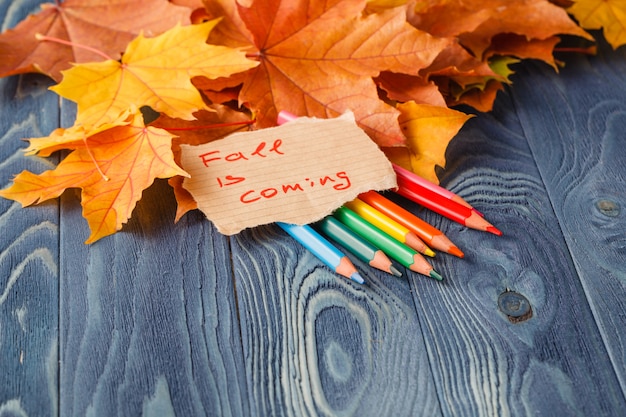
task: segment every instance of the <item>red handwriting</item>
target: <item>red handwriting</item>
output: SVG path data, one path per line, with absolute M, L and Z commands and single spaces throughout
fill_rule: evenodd
M 266 158 L 271 153 L 279 155 L 284 155 L 284 152 L 280 150 L 282 143 L 282 139 L 275 139 L 270 148 L 265 151 L 267 144 L 265 141 L 260 142 L 254 151 L 247 153 L 241 151 L 235 152 L 222 156 L 220 150 L 211 151 L 200 155 L 198 155 L 201 159 L 205 167 L 209 167 L 210 162 L 222 160 L 228 162 L 234 162 L 244 160 L 249 160 L 254 157 Z
M 331 185 L 334 190 L 344 190 L 350 188 L 351 183 L 347 173 L 342 171 L 335 174 L 335 178 L 328 176 L 321 177 L 317 179 L 313 179 L 305 178 L 304 181 L 288 184 L 284 184 L 274 187 L 268 187 L 261 190 L 249 190 L 240 195 L 240 201 L 245 204 L 253 203 L 263 199 L 270 199 L 280 195 L 285 195 L 292 192 L 303 192 L 307 189 L 322 186 Z
M 221 188 L 222 188 L 226 186 L 232 185 L 245 181 L 246 178 L 244 177 L 235 176 L 231 175 L 227 175 L 222 178 L 218 177 L 216 179 L 220 187 Z

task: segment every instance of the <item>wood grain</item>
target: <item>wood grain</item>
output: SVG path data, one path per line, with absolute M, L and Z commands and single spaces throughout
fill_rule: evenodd
M 558 77 L 543 68 L 531 68 L 533 75 L 549 80 L 554 87 L 552 94 L 542 94 L 531 87 L 527 72 L 520 74 L 520 87 L 515 93 L 519 118 L 537 164 L 543 182 L 549 194 L 559 225 L 563 230 L 590 306 L 617 373 L 622 391 L 626 390 L 626 337 L 623 331 L 626 312 L 626 163 L 626 50 L 622 48 L 615 52 L 602 42 L 599 55 L 588 59 L 573 57 Z M 546 134 L 556 139 L 545 143 Z M 541 111 L 530 104 L 539 102 Z
M 440 227 L 467 253 L 463 262 L 441 257 L 436 268 L 449 277 L 444 288 L 425 288 L 416 300 L 444 415 L 553 415 L 556 409 L 559 415 L 617 415 L 626 405 L 613 364 L 588 304 L 581 280 L 595 279 L 591 271 L 584 272 L 577 269 L 571 258 L 571 253 L 552 208 L 555 195 L 547 194 L 524 132 L 512 109 L 535 107 L 538 113 L 559 112 L 553 107 L 545 106 L 536 94 L 534 102 L 520 105 L 509 95 L 501 94 L 493 114 L 483 114 L 469 122 L 449 148 L 448 160 L 454 161 L 443 183 L 473 204 L 505 235 L 500 237 L 473 231 L 439 220 Z M 513 322 L 498 307 L 498 296 L 510 290 L 528 300 L 533 313 L 522 321 Z M 537 119 L 530 121 L 543 132 L 542 143 L 546 149 L 562 139 L 550 133 L 549 124 Z M 541 80 L 540 91 L 554 91 L 552 78 Z M 541 73 L 529 71 L 523 77 L 537 80 Z M 513 91 L 531 88 L 514 84 Z M 574 140 L 571 147 L 579 147 Z M 427 215 L 435 223 L 435 216 Z
M 520 65 L 512 88 L 499 95 L 495 111 L 472 119 L 451 144 L 443 184 L 472 202 L 505 236 L 499 237 L 461 227 L 404 201 L 404 205 L 440 228 L 466 253 L 465 260 L 439 253 L 432 263 L 445 277 L 443 284 L 407 271 L 398 279 L 353 260 L 368 282 L 364 287 L 339 277 L 277 227 L 263 226 L 226 239 L 200 213 L 190 213 L 173 225 L 175 203 L 169 186 L 160 180 L 146 192 L 123 231 L 89 246 L 82 243 L 89 235 L 76 191 L 66 192 L 61 200 L 26 209 L 0 198 L 0 416 L 397 416 L 615 416 L 626 410 L 626 342 L 624 335 L 626 264 L 626 145 L 626 50 L 610 51 L 604 43 L 597 57 L 569 57 L 559 74 L 542 65 Z M 45 90 L 49 83 L 44 77 L 33 75 L 0 79 L 0 187 L 23 169 L 38 171 L 52 168 L 57 161 L 23 157 L 21 137 L 44 136 L 59 125 L 71 125 L 75 108 Z M 37 0 L 0 1 L 2 30 L 15 25 L 42 2 Z M 500 305 L 503 294 L 510 298 L 506 306 Z M 526 306 L 530 309 L 519 317 L 515 313 Z
M 205 416 L 249 416 L 248 402 L 228 247 L 228 241 L 197 213 L 189 214 L 179 224 L 173 225 L 174 202 L 171 190 L 165 182 L 159 181 L 145 193 L 131 220 L 122 232 L 88 246 L 81 243 L 89 234 L 77 199 L 71 195 L 63 199 L 61 262 L 61 331 L 60 354 L 63 364 L 60 376 L 60 416 L 100 415 Z
M 52 202 L 38 207 L 22 209 L 20 204 L 0 198 L 0 370 L 0 415 L 55 415 L 58 405 L 58 221 L 59 211 L 57 202 Z M 31 75 L 20 77 L 0 79 L 0 187 L 4 188 L 8 186 L 12 177 L 25 169 L 39 173 L 53 166 L 53 161 L 23 157 L 23 149 L 27 144 L 20 140 L 25 137 L 39 136 L 56 127 L 58 122 L 58 111 L 56 99 L 53 94 L 46 92 L 47 80 L 40 76 Z
M 368 284 L 364 286 L 340 278 L 277 227 L 267 226 L 241 232 L 232 239 L 234 269 L 236 278 L 247 380 L 250 392 L 252 414 L 262 416 L 330 416 L 441 415 L 424 344 L 407 280 L 376 271 L 353 259 L 358 268 L 363 271 Z

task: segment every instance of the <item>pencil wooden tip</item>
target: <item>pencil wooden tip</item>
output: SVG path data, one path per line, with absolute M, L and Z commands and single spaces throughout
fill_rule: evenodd
M 392 265 L 389 269 L 393 276 L 401 277 L 402 276 L 402 272 L 401 271 L 397 269 Z
M 470 206 L 471 209 L 477 214 L 482 217 L 484 217 L 484 214 L 479 211 L 476 209 Z
M 494 234 L 498 236 L 502 236 L 502 232 L 500 230 L 493 226 L 489 226 L 486 228 L 486 232 L 487 231 Z
M 454 246 L 453 246 L 448 249 L 448 253 L 458 257 L 460 258 L 464 258 L 464 254 L 458 247 Z
M 443 279 L 443 278 L 439 273 L 434 270 L 431 270 L 429 274 L 430 277 L 439 281 L 442 281 Z
M 360 284 L 364 284 L 366 283 L 363 277 L 357 272 L 354 272 L 350 277 L 351 280 Z
M 428 246 L 413 232 L 408 232 L 405 236 L 405 240 L 403 243 L 415 250 L 421 253 L 425 254 L 429 256 L 428 251 L 432 252 Z M 434 252 L 433 255 L 434 257 Z
M 373 267 L 384 271 L 398 277 L 402 276 L 402 273 L 393 266 L 391 260 L 379 249 L 374 255 L 373 259 L 368 263 Z

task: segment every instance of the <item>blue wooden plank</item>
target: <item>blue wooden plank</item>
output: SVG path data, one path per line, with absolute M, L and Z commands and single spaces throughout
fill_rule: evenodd
M 60 414 L 64 416 L 102 415 L 203 416 L 248 416 L 249 412 L 228 242 L 198 212 L 189 214 L 174 225 L 175 203 L 171 189 L 165 181 L 158 181 L 145 192 L 130 221 L 121 232 L 88 246 L 82 243 L 89 234 L 76 192 L 63 196 L 61 224 L 60 355 L 62 363 L 60 374 Z M 71 110 L 63 116 L 69 124 L 73 114 Z
M 617 415 L 624 407 L 624 343 L 620 331 L 624 315 L 624 153 L 623 52 L 577 61 L 557 76 L 534 67 L 517 78 L 512 95 L 501 96 L 496 113 L 473 119 L 449 148 L 450 168 L 444 182 L 478 206 L 506 234 L 502 238 L 465 229 L 428 214 L 468 254 L 465 260 L 439 255 L 435 266 L 448 277 L 443 284 L 414 275 L 401 280 L 364 267 L 369 284 L 364 288 L 339 278 L 277 228 L 270 226 L 244 232 L 229 240 L 219 235 L 198 213 L 187 215 L 179 225 L 172 225 L 174 201 L 162 180 L 147 192 L 124 231 L 88 247 L 81 243 L 88 235 L 75 192 L 63 196 L 59 235 L 57 203 L 26 210 L 1 200 L 0 213 L 0 415 L 404 415 Z M 42 89 L 40 76 L 0 80 L 2 114 L 18 115 L 0 120 L 0 174 L 4 180 L 24 167 L 42 171 L 52 165 L 20 156 L 18 136 L 44 135 L 57 125 L 57 102 Z M 35 1 L 0 2 L 4 25 L 20 20 Z M 502 293 L 509 297 L 508 313 L 497 304 Z M 526 301 L 533 312 L 513 318 Z M 60 371 L 57 367 L 57 325 L 60 329 Z M 234 250 L 231 268 L 229 241 Z
M 58 404 L 58 226 L 58 204 L 54 202 L 33 208 L 21 209 L 21 204 L 0 198 L 0 370 L 0 415 L 56 415 Z M 39 136 L 57 126 L 58 112 L 54 95 L 45 91 L 46 79 L 37 75 L 0 79 L 0 188 L 8 187 L 12 177 L 25 169 L 39 173 L 54 165 L 51 161 L 23 156 L 23 149 L 27 144 L 20 139 L 27 137 Z
M 552 94 L 545 94 L 533 88 L 525 72 L 520 77 L 521 88 L 514 95 L 518 108 L 518 115 L 549 194 L 559 225 L 563 230 L 581 282 L 618 376 L 622 390 L 626 392 L 626 337 L 623 332 L 626 313 L 626 164 L 626 48 L 612 50 L 602 42 L 596 57 L 570 57 L 566 66 L 558 76 L 542 68 L 532 68 L 533 73 L 547 80 L 552 86 Z M 546 111 L 539 111 L 532 103 L 538 103 Z
M 275 226 L 267 226 L 241 232 L 232 238 L 233 258 L 248 384 L 253 416 L 311 416 L 315 415 L 342 416 L 389 416 L 412 415 L 436 416 L 441 414 L 421 332 L 407 279 L 395 277 L 373 269 L 354 258 L 353 262 L 362 271 L 369 284 L 361 286 L 335 274 L 301 246 Z
M 442 229 L 467 254 L 463 261 L 448 257 L 438 257 L 435 268 L 448 278 L 443 286 L 424 285 L 415 278 L 415 298 L 444 415 L 619 415 L 626 405 L 620 386 L 580 281 L 578 271 L 571 258 L 571 248 L 564 237 L 526 137 L 514 109 L 531 107 L 538 114 L 558 111 L 538 99 L 521 104 L 502 93 L 492 114 L 481 114 L 467 124 L 448 149 L 449 168 L 442 183 L 464 197 L 505 234 L 501 237 L 466 229 L 429 213 L 422 214 Z M 542 72 L 528 71 L 522 77 L 526 82 L 513 84 L 513 91 L 530 88 L 544 95 L 560 94 L 553 78 L 544 78 Z M 542 142 L 547 152 L 560 137 L 550 134 L 550 125 L 538 119 L 527 122 L 543 133 Z M 508 309 L 498 306 L 501 295 L 509 300 Z M 572 141 L 570 149 L 583 150 L 583 144 Z

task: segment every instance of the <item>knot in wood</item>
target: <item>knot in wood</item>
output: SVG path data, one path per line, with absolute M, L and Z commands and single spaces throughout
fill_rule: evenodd
M 610 217 L 617 217 L 620 212 L 620 208 L 619 204 L 613 201 L 605 199 L 603 199 L 596 202 L 596 208 L 604 215 Z
M 521 294 L 511 291 L 505 291 L 498 297 L 498 306 L 501 312 L 507 316 L 511 322 L 516 323 L 529 319 L 532 315 L 532 309 L 529 300 Z

